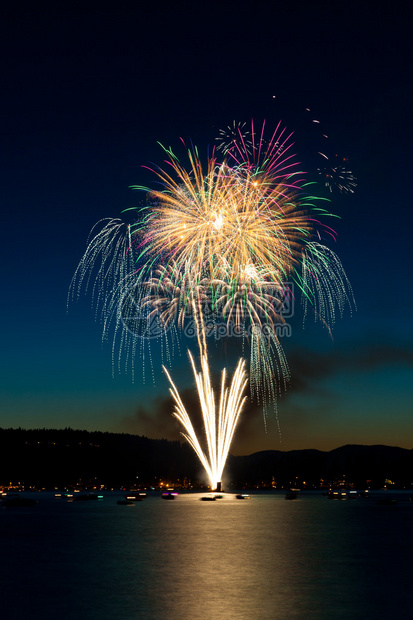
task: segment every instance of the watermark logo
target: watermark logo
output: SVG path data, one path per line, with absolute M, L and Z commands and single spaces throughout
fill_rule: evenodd
M 159 312 L 155 309 L 151 309 L 139 300 L 135 298 L 133 291 L 127 293 L 122 299 L 120 306 L 120 319 L 123 326 L 129 333 L 138 338 L 145 339 L 155 339 L 160 337 L 166 333 L 171 327 L 166 326 L 162 320 Z
M 225 338 L 249 338 L 254 336 L 254 330 L 258 330 L 263 336 L 291 337 L 291 325 L 286 320 L 294 315 L 294 286 L 291 282 L 286 289 L 287 295 L 284 291 L 281 296 L 278 289 L 267 287 L 261 300 L 258 296 L 237 300 L 237 307 L 232 307 L 232 312 L 209 299 L 203 299 L 201 304 L 202 320 L 202 328 L 206 336 L 219 340 Z M 125 330 L 137 338 L 146 339 L 156 339 L 167 335 L 170 330 L 179 325 L 186 338 L 195 338 L 197 334 L 197 324 L 193 315 L 189 310 L 190 304 L 185 312 L 173 298 L 169 299 L 165 296 L 151 299 L 142 298 L 140 289 L 132 288 L 126 292 L 122 298 L 119 308 L 119 318 Z

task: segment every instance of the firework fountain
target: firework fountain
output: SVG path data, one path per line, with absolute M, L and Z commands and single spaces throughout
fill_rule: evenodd
M 239 360 L 231 382 L 227 387 L 227 371 L 222 372 L 220 395 L 217 402 L 210 375 L 205 318 L 208 310 L 216 320 L 237 328 L 250 348 L 249 378 L 252 396 L 263 402 L 264 420 L 270 403 L 274 403 L 280 390 L 289 381 L 289 368 L 275 328 L 283 321 L 282 310 L 284 301 L 294 295 L 294 285 L 301 291 L 305 314 L 310 311 L 330 329 L 337 313 L 353 305 L 352 291 L 338 256 L 320 242 L 325 235 L 335 238 L 334 230 L 321 221 L 331 215 L 319 205 L 321 199 L 313 197 L 292 153 L 291 137 L 279 125 L 270 137 L 265 138 L 265 122 L 257 133 L 251 125 L 247 140 L 236 126 L 223 160 L 213 153 L 204 169 L 195 147 L 187 150 L 189 166 L 185 167 L 170 149 L 165 149 L 167 167 L 151 169 L 162 186 L 158 191 L 137 185 L 133 188 L 147 193 L 150 205 L 140 210 L 137 222 L 126 227 L 120 220 L 107 220 L 93 236 L 75 273 L 71 286 L 71 297 L 78 296 L 83 288 L 91 287 L 96 306 L 102 313 L 105 338 L 114 324 L 114 342 L 120 337 L 118 365 L 120 369 L 121 350 L 129 347 L 126 358 L 133 363 L 139 340 L 130 325 L 136 311 L 145 312 L 147 323 L 157 318 L 160 337 L 164 337 L 167 362 L 173 358 L 167 332 L 175 336 L 189 314 L 195 327 L 200 363 L 199 372 L 192 352 L 188 353 L 198 393 L 205 435 L 203 442 L 195 428 L 169 372 L 163 364 L 175 405 L 174 415 L 184 429 L 183 435 L 195 451 L 206 472 L 212 488 L 220 488 L 222 474 L 239 417 L 246 399 L 247 374 L 244 359 Z M 130 319 L 126 330 L 125 316 Z

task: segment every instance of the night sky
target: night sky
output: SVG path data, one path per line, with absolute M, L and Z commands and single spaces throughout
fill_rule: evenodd
M 412 83 L 410 19 L 398 5 L 368 2 L 254 2 L 244 11 L 239 3 L 136 3 L 136 8 L 88 9 L 59 4 L 46 10 L 3 7 L 0 27 L 2 148 L 1 185 L 2 221 L 2 334 L 0 427 L 71 428 L 144 434 L 150 437 L 179 438 L 179 429 L 171 417 L 167 383 L 160 366 L 160 356 L 154 353 L 156 384 L 142 384 L 139 359 L 134 383 L 129 373 L 112 377 L 111 344 L 101 344 L 101 325 L 95 321 L 89 296 L 65 309 L 70 279 L 85 248 L 89 231 L 100 218 L 121 216 L 121 210 L 141 204 L 142 198 L 128 186 L 153 182 L 143 165 L 164 159 L 158 141 L 179 151 L 179 136 L 193 139 L 203 157 L 213 145 L 219 130 L 234 121 L 256 120 L 274 128 L 280 119 L 295 134 L 296 150 L 310 181 L 317 178 L 319 128 L 310 122 L 307 106 L 340 155 L 345 156 L 359 183 L 355 194 L 327 193 L 320 182 L 316 192 L 332 199 L 330 210 L 340 216 L 335 226 L 339 241 L 328 245 L 339 255 L 353 287 L 358 310 L 337 320 L 332 341 L 321 324 L 294 317 L 292 337 L 282 340 L 293 376 L 290 389 L 278 401 L 280 432 L 273 415 L 265 432 L 261 409 L 254 403 L 246 408 L 231 452 L 242 455 L 262 449 L 332 449 L 345 444 L 385 444 L 413 448 L 413 348 L 411 258 Z M 174 360 L 174 379 L 189 401 L 194 400 L 186 350 Z M 216 353 L 217 370 L 234 362 L 226 348 Z

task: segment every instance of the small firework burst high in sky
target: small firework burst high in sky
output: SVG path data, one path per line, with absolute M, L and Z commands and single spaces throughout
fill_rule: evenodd
M 306 314 L 312 308 L 315 316 L 330 329 L 338 312 L 353 304 L 351 287 L 336 254 L 320 242 L 325 236 L 335 239 L 334 230 L 327 224 L 330 213 L 320 205 L 322 200 L 311 195 L 303 174 L 299 170 L 292 148 L 291 135 L 279 124 L 267 138 L 265 122 L 256 131 L 252 122 L 247 143 L 239 127 L 234 127 L 240 138 L 224 149 L 224 159 L 213 153 L 204 167 L 196 148 L 187 149 L 188 166 L 183 165 L 171 149 L 165 149 L 166 166 L 152 170 L 161 189 L 133 186 L 147 193 L 149 205 L 138 211 L 137 221 L 125 228 L 118 219 L 106 222 L 90 243 L 73 279 L 72 294 L 79 294 L 83 285 L 88 286 L 92 277 L 96 306 L 102 309 L 105 335 L 113 323 L 115 336 L 120 335 L 120 348 L 131 345 L 127 359 L 134 358 L 141 334 L 130 328 L 137 311 L 149 323 L 156 318 L 160 336 L 165 336 L 171 325 L 182 329 L 187 316 L 191 317 L 199 349 L 201 372 L 197 371 L 193 355 L 188 351 L 198 392 L 205 434 L 203 443 L 199 438 L 168 370 L 164 369 L 170 382 L 176 417 L 185 429 L 184 436 L 193 448 L 203 465 L 213 488 L 220 482 L 233 435 L 245 400 L 246 376 L 244 360 L 239 360 L 230 388 L 226 386 L 226 371 L 223 372 L 218 406 L 209 372 L 206 317 L 212 315 L 215 323 L 238 329 L 250 348 L 249 376 L 252 396 L 262 400 L 265 414 L 289 379 L 289 368 L 276 328 L 283 320 L 283 303 L 294 294 L 294 287 L 301 292 Z M 172 361 L 171 347 L 166 344 L 167 360 Z
M 251 134 L 247 126 L 246 122 L 238 122 L 234 121 L 224 129 L 219 130 L 219 135 L 216 139 L 217 143 L 217 151 L 222 153 L 225 155 L 235 147 L 241 145 L 250 154 L 253 146 L 253 143 L 251 139 Z
M 329 136 L 325 131 L 321 122 L 313 117 L 310 108 L 306 108 L 306 113 L 310 114 L 312 125 L 317 128 L 318 138 L 318 147 L 317 152 L 319 163 L 317 165 L 317 173 L 321 178 L 324 185 L 330 193 L 337 191 L 344 194 L 350 194 L 354 193 L 357 187 L 357 178 L 349 168 L 349 163 L 348 158 L 344 156 L 340 156 L 334 151 Z

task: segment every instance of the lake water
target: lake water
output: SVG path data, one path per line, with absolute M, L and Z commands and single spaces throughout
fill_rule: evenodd
M 118 506 L 119 493 L 107 493 L 102 501 L 69 503 L 45 493 L 37 494 L 38 504 L 30 508 L 0 508 L 1 595 L 0 616 L 2 620 L 38 619 L 193 620 L 357 619 L 412 618 L 413 505 L 405 494 L 395 506 L 376 505 L 377 497 L 336 502 L 316 493 L 303 493 L 296 501 L 285 501 L 283 492 L 251 495 L 251 500 L 241 501 L 230 495 L 214 502 L 201 502 L 199 494 L 183 494 L 173 501 L 164 501 L 158 496 L 149 497 L 133 506 Z

